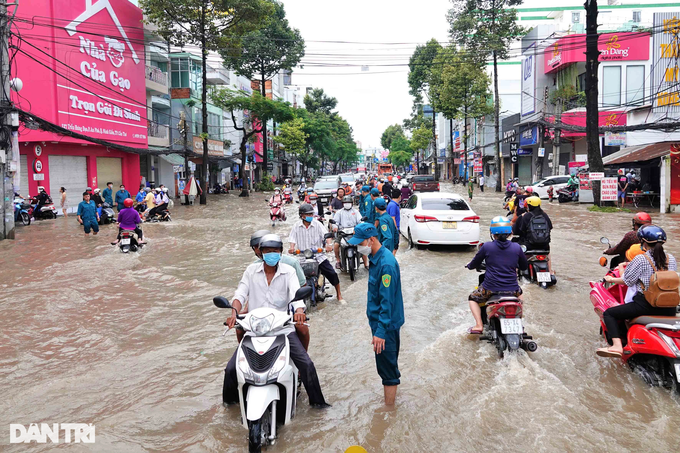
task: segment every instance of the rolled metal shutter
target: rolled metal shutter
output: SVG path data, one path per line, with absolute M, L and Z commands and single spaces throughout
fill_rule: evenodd
M 98 187 L 102 189 L 106 188 L 107 181 L 113 183 L 113 191 L 116 192 L 122 183 L 122 162 L 121 158 L 111 158 L 97 157 L 97 175 Z
M 72 156 L 50 155 L 49 160 L 50 194 L 55 204 L 59 208 L 61 196 L 59 190 L 63 186 L 66 190 L 69 207 L 69 212 L 75 212 L 78 204 L 82 199 L 82 194 L 88 185 L 86 156 Z

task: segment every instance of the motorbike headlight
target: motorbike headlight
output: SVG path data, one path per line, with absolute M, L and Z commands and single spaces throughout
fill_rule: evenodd
M 281 354 L 275 362 L 270 370 L 268 374 L 268 380 L 270 380 L 278 378 L 279 373 L 284 369 L 287 362 L 287 358 L 285 353 L 281 353 Z
M 267 334 L 271 330 L 273 318 L 273 315 L 269 315 L 269 316 L 262 318 L 251 317 L 250 321 L 251 331 L 257 335 L 260 336 Z
M 671 338 L 659 331 L 657 331 L 657 333 L 660 337 L 667 345 L 676 356 L 680 358 L 680 350 L 675 343 L 673 339 L 674 338 Z
M 304 257 L 307 259 L 312 259 L 313 257 L 313 251 L 312 253 L 311 249 L 308 249 L 304 251 Z
M 353 235 L 354 233 L 354 228 L 345 228 L 343 231 L 344 234 L 349 235 Z
M 243 355 L 239 358 L 238 362 L 238 366 L 240 370 L 244 375 L 245 378 L 252 379 L 252 372 L 246 358 Z

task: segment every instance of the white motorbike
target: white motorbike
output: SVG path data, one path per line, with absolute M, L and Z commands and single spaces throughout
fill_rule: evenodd
M 241 415 L 244 427 L 249 430 L 249 453 L 261 452 L 262 446 L 274 444 L 277 437 L 277 426 L 290 423 L 295 414 L 297 404 L 298 370 L 291 358 L 289 342 L 285 332 L 281 332 L 283 328 L 294 325 L 293 313 L 289 305 L 289 310 L 284 312 L 269 308 L 258 308 L 245 315 L 237 315 L 236 323 L 246 331 L 237 351 L 236 368 Z M 297 291 L 292 302 L 311 297 L 312 288 L 304 287 Z M 225 297 L 214 297 L 213 302 L 219 308 L 233 308 Z

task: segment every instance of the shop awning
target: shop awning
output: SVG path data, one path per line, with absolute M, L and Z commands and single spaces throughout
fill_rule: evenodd
M 173 154 L 164 154 L 159 156 L 174 166 L 180 165 L 184 165 L 185 163 L 185 159 L 183 155 Z
M 604 165 L 615 165 L 627 163 L 642 162 L 647 161 L 670 154 L 672 146 L 680 149 L 680 143 L 674 142 L 661 142 L 659 143 L 634 146 L 624 148 L 614 153 L 603 158 Z

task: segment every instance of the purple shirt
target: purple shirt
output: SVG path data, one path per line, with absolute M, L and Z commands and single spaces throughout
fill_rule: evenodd
M 132 207 L 130 208 L 125 208 L 120 210 L 118 215 L 118 219 L 119 227 L 123 229 L 129 230 L 133 230 L 136 228 L 137 224 L 141 224 L 142 222 L 138 212 Z

